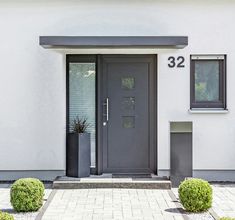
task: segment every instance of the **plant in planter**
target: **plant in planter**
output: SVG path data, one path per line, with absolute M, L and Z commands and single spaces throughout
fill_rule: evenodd
M 87 119 L 87 118 L 80 119 L 78 116 L 73 120 L 72 125 L 72 129 L 74 133 L 86 133 L 86 132 L 90 125 L 88 124 Z
M 86 132 L 89 126 L 89 125 L 86 118 L 80 118 L 77 116 L 73 121 L 71 125 L 73 131 L 69 133 L 67 139 L 67 176 L 76 177 L 88 177 L 90 174 L 90 151 L 91 153 L 90 146 L 90 134 Z

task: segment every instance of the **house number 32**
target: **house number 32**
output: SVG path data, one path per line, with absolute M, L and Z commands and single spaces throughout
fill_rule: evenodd
M 168 59 L 169 62 L 168 65 L 169 68 L 176 68 L 174 67 L 180 68 L 184 68 L 185 66 L 184 61 L 185 63 L 185 58 L 182 56 L 180 56 L 176 58 L 172 56 L 171 55 Z

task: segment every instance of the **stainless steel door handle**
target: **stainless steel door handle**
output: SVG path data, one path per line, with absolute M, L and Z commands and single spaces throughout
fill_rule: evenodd
M 106 126 L 109 119 L 109 100 L 110 99 L 106 98 L 103 104 L 103 106 L 106 106 L 106 109 L 104 109 L 104 112 L 106 110 L 106 112 L 103 113 L 103 117 L 104 116 L 106 120 L 104 121 L 103 122 L 103 126 Z
M 109 119 L 109 98 L 106 98 L 106 120 L 108 123 Z

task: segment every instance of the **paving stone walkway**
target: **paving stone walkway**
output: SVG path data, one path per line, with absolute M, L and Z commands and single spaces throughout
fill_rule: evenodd
M 91 220 L 103 220 L 101 219 L 109 220 L 113 219 L 120 220 L 151 220 L 155 219 L 160 220 L 183 220 L 182 216 L 176 208 L 176 205 L 170 196 L 167 190 L 134 189 L 77 189 L 75 190 L 57 190 L 57 191 L 53 199 L 45 213 L 42 219 L 45 220 L 77 220 L 82 219 Z
M 136 189 L 88 189 L 66 190 L 56 190 L 53 194 L 51 188 L 46 188 L 44 200 L 46 201 L 50 195 L 54 194 L 53 199 L 46 205 L 48 205 L 47 209 L 43 208 L 40 213 L 43 220 L 81 220 L 79 219 L 94 220 L 110 220 L 114 219 L 127 220 L 150 220 L 154 219 L 159 220 L 180 220 L 184 219 L 182 214 L 179 212 L 177 200 L 171 196 L 173 192 L 177 198 L 177 189 L 172 189 L 172 191 L 164 190 Z M 213 184 L 213 192 L 214 196 L 212 212 L 215 217 L 235 217 L 235 184 L 231 184 L 229 185 Z M 14 215 L 15 220 L 35 220 L 39 213 L 40 212 L 30 213 L 15 213 L 10 203 L 10 184 L 0 184 L 0 210 L 8 212 Z M 194 220 L 213 220 L 214 218 L 207 211 L 206 213 L 194 214 L 184 214 L 185 219 Z

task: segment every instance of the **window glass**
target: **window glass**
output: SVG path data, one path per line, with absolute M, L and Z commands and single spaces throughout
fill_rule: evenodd
M 135 126 L 135 116 L 123 116 L 122 118 L 122 122 L 123 128 L 134 128 Z
M 226 109 L 226 55 L 191 55 L 191 67 L 190 100 L 191 100 L 190 105 L 190 109 L 196 108 L 200 108 L 204 109 L 208 108 L 215 109 Z
M 72 131 L 71 125 L 74 119 L 78 117 L 81 119 L 87 119 L 89 126 L 87 132 L 91 134 L 91 166 L 95 166 L 95 154 L 96 138 L 95 107 L 95 80 L 96 74 L 95 67 L 95 63 L 69 63 L 69 113 L 70 131 Z
M 132 77 L 124 77 L 126 78 L 122 78 L 121 81 L 122 89 L 129 90 L 134 89 L 135 85 L 135 79 Z
M 213 61 L 195 61 L 195 101 L 219 101 L 219 61 Z
M 122 108 L 125 110 L 134 110 L 135 108 L 135 97 L 123 97 L 122 100 Z

